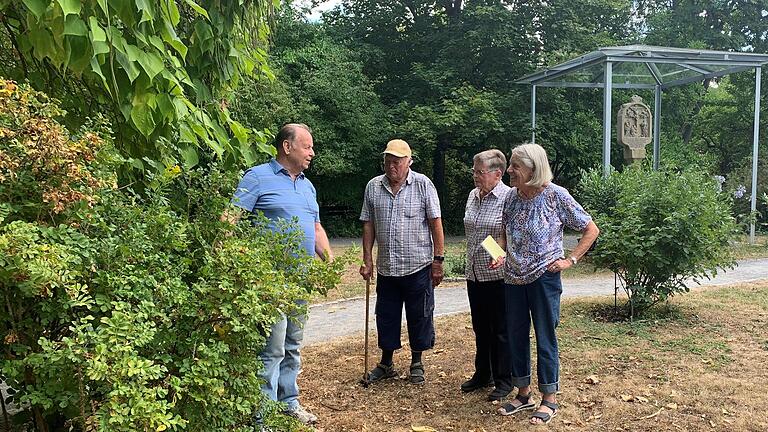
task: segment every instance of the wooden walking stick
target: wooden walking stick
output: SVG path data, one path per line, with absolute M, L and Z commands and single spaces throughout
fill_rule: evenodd
M 368 365 L 368 356 L 369 334 L 369 308 L 370 286 L 370 277 L 366 281 L 366 289 L 365 312 L 365 337 L 364 360 L 364 370 L 362 382 L 363 387 L 367 388 L 369 384 Z

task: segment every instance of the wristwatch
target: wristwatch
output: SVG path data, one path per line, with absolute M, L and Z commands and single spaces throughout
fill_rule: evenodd
M 445 258 L 444 256 L 440 255 L 436 255 L 433 257 L 433 261 L 440 262 L 444 262 Z
M 578 263 L 578 259 L 574 256 L 570 256 L 568 259 L 571 261 L 573 265 L 576 265 Z

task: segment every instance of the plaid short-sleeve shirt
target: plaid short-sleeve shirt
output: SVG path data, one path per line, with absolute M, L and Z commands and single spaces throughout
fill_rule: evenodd
M 493 270 L 488 268 L 491 256 L 481 247 L 481 242 L 489 235 L 498 241 L 503 233 L 502 216 L 505 201 L 511 189 L 501 181 L 481 200 L 478 187 L 470 192 L 465 208 L 464 223 L 467 244 L 465 273 L 467 279 L 471 281 L 484 282 L 503 279 L 503 267 Z
M 424 175 L 410 170 L 406 180 L 397 193 L 393 194 L 388 180 L 385 175 L 378 176 L 369 181 L 366 187 L 360 220 L 364 222 L 373 221 L 378 251 L 376 263 L 378 273 L 384 276 L 404 276 L 412 274 L 433 262 L 433 242 L 427 220 L 441 217 L 439 199 L 432 181 Z

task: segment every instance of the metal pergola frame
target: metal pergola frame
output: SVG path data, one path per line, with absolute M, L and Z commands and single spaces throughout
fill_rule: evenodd
M 641 45 L 605 47 L 579 57 L 525 76 L 515 81 L 516 84 L 531 85 L 531 122 L 532 130 L 531 143 L 536 141 L 536 87 L 602 88 L 604 92 L 603 105 L 603 161 L 604 175 L 609 175 L 611 163 L 610 157 L 611 143 L 612 89 L 654 89 L 653 162 L 653 168 L 658 171 L 660 154 L 660 129 L 662 92 L 668 88 L 720 77 L 730 74 L 755 69 L 755 87 L 751 201 L 751 211 L 756 212 L 757 192 L 757 177 L 762 66 L 768 62 L 768 54 L 689 49 Z M 750 225 L 750 243 L 755 243 L 755 226 L 753 221 Z M 628 71 L 614 70 L 614 66 Z

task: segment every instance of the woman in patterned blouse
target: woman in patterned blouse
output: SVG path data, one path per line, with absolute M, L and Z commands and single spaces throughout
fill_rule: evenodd
M 480 243 L 489 235 L 498 240 L 502 236 L 503 228 L 501 223 L 503 205 L 511 189 L 501 181 L 506 165 L 506 158 L 500 150 L 487 150 L 475 155 L 473 159 L 472 175 L 476 187 L 469 194 L 465 209 L 464 224 L 467 242 L 465 274 L 476 347 L 475 362 L 475 371 L 472 377 L 461 385 L 461 391 L 470 392 L 495 384 L 495 389 L 487 396 L 490 401 L 500 400 L 508 395 L 512 389 L 506 326 L 503 268 L 491 269 L 487 266 L 489 256 Z
M 537 344 L 537 368 L 538 388 L 542 395 L 541 403 L 530 419 L 531 424 L 548 423 L 557 413 L 556 392 L 560 390 L 559 375 L 559 355 L 556 334 L 560 312 L 560 298 L 562 291 L 560 272 L 576 264 L 598 236 L 599 230 L 592 219 L 564 188 L 552 183 L 552 174 L 545 150 L 537 144 L 524 144 L 513 149 L 508 170 L 512 189 L 505 204 L 502 217 L 504 230 L 500 243 L 507 251 L 505 262 L 492 262 L 490 269 L 503 266 L 507 305 L 507 323 L 510 345 L 512 384 L 519 389 L 517 396 L 497 410 L 504 416 L 535 407 L 531 401 L 530 326 L 532 320 Z M 582 232 L 581 238 L 569 257 L 565 259 L 562 243 L 564 226 Z

